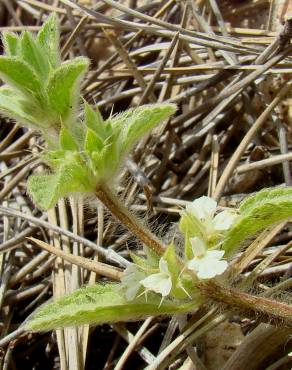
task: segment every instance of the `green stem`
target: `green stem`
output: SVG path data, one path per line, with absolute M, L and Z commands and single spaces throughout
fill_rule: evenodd
M 136 217 L 132 214 L 108 188 L 105 184 L 99 184 L 96 188 L 95 193 L 97 197 L 107 208 L 113 215 L 117 219 L 129 230 L 142 242 L 148 247 L 154 251 L 157 255 L 162 256 L 166 250 L 166 246 Z
M 231 308 L 235 308 L 248 314 L 253 313 L 257 313 L 269 320 L 273 319 L 290 327 L 292 326 L 292 307 L 284 303 L 246 293 L 234 288 L 225 287 L 213 280 L 206 282 L 201 282 L 196 284 L 202 295 L 209 299 L 227 306 Z

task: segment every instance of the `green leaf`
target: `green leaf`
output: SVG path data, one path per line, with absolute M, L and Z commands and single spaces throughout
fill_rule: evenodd
M 59 142 L 60 140 L 60 148 L 64 150 L 73 151 L 78 151 L 78 146 L 69 131 L 64 127 L 62 127 L 62 128 L 60 131 Z
M 87 168 L 80 160 L 77 154 L 70 153 L 64 157 L 64 162 L 57 168 L 55 173 L 47 175 L 35 175 L 30 177 L 27 184 L 28 190 L 35 204 L 42 209 L 47 210 L 54 206 L 60 198 L 67 196 L 74 193 L 89 193 L 94 191 L 95 185 L 94 179 L 92 177 Z M 56 157 L 54 162 L 57 162 Z
M 42 113 L 30 100 L 26 100 L 24 96 L 20 95 L 11 88 L 3 85 L 0 89 L 0 112 L 13 119 L 15 119 L 20 123 L 31 128 L 36 129 L 43 127 L 38 124 L 46 123 L 41 120 Z
M 292 217 L 292 205 L 291 186 L 290 188 L 274 189 L 271 190 L 267 189 L 259 196 L 255 194 L 254 199 L 250 199 L 243 203 L 243 211 L 224 239 L 222 248 L 226 251 L 225 255 L 229 256 L 235 253 L 243 245 L 244 241 L 250 239 L 263 230 L 268 227 L 286 220 Z M 264 193 L 266 197 L 262 197 Z
M 182 286 L 180 278 L 182 267 L 179 262 L 176 253 L 174 244 L 170 244 L 167 248 L 163 256 L 163 259 L 167 261 L 168 267 L 168 269 L 171 275 L 172 283 L 171 295 L 176 298 L 185 298 L 188 296 L 182 288 Z
M 99 180 L 106 181 L 111 180 L 117 171 L 119 167 L 121 161 L 121 157 L 119 152 L 120 148 L 114 137 L 109 137 L 105 142 L 101 144 L 102 148 L 98 151 L 98 143 L 93 141 L 97 139 L 97 137 L 91 130 L 91 137 L 95 136 L 90 143 L 87 136 L 87 148 L 92 150 L 96 145 L 96 151 L 92 151 L 90 156 L 91 158 L 91 165 L 95 170 L 95 172 Z
M 192 214 L 185 211 L 181 212 L 181 217 L 179 223 L 179 228 L 180 230 L 184 236 L 185 242 L 185 257 L 189 260 L 193 258 L 193 254 L 191 244 L 189 239 L 194 237 L 198 237 L 201 239 L 205 240 L 207 236 L 205 234 L 205 230 L 201 222 Z
M 105 148 L 104 148 L 99 152 L 92 152 L 90 156 L 90 152 L 89 155 L 91 159 L 91 166 L 94 170 L 95 173 L 99 179 L 103 179 L 105 178 L 106 168 L 104 152 Z
M 91 153 L 94 152 L 99 152 L 103 149 L 104 145 L 102 138 L 99 137 L 92 129 L 88 128 L 87 131 L 84 145 L 84 149 L 89 152 Z
M 146 259 L 139 256 L 138 256 L 130 251 L 130 256 L 134 264 L 135 264 L 145 271 L 149 270 L 151 268 L 148 264 Z
M 84 104 L 85 110 L 84 108 L 85 114 L 84 112 L 86 126 L 96 133 L 96 135 L 106 140 L 107 136 L 105 129 L 105 124 L 101 115 L 99 111 L 92 108 L 93 107 L 86 102 Z
M 25 329 L 29 331 L 46 331 L 58 328 L 88 324 L 99 324 L 124 321 L 130 321 L 141 320 L 149 316 L 168 315 L 190 312 L 194 310 L 200 302 L 196 303 L 190 301 L 186 303 L 168 300 L 166 299 L 161 303 L 161 297 L 152 297 L 148 296 L 147 303 L 143 297 L 130 302 L 126 301 L 121 292 L 121 284 L 100 284 L 79 289 L 71 294 L 63 297 L 52 303 L 43 306 L 34 313 L 31 318 L 25 325 Z
M 33 68 L 35 72 L 44 83 L 45 83 L 48 77 L 50 68 L 47 57 L 39 45 L 36 41 L 31 33 L 27 31 L 24 31 L 20 40 L 21 55 L 24 61 Z
M 267 188 L 260 191 L 251 196 L 248 197 L 241 202 L 239 210 L 241 214 L 249 212 L 253 207 L 257 206 L 261 203 L 263 203 L 270 199 L 283 196 L 291 196 L 292 198 L 292 187 L 277 187 L 273 188 Z
M 125 152 L 129 151 L 134 143 L 154 127 L 175 113 L 176 109 L 176 105 L 166 103 L 164 104 L 146 105 L 135 108 L 120 114 L 115 117 L 113 117 L 112 122 L 113 127 L 118 126 L 124 126 L 121 134 L 123 137 L 123 145 Z
M 10 56 L 15 57 L 18 55 L 19 47 L 19 39 L 17 35 L 11 32 L 4 31 L 2 35 L 2 40 L 3 42 L 6 55 Z
M 143 245 L 143 249 L 146 255 L 147 263 L 150 266 L 154 268 L 158 268 L 159 266 L 159 264 L 160 256 L 151 249 L 149 248 L 145 245 Z
M 171 273 L 172 277 L 176 280 L 180 274 L 181 270 L 181 268 L 179 264 L 178 259 L 176 255 L 175 248 L 174 244 L 170 244 L 167 248 L 165 252 L 164 251 L 163 259 L 167 261 L 168 265 L 169 272 Z
M 88 68 L 89 62 L 87 58 L 81 57 L 65 63 L 56 69 L 50 78 L 47 87 L 47 93 L 51 107 L 62 120 L 64 124 L 66 120 L 72 118 L 76 114 L 80 91 L 80 83 L 81 79 Z
M 9 85 L 15 87 L 26 95 L 33 96 L 33 95 L 39 98 L 42 94 L 42 90 L 41 83 L 37 76 L 31 67 L 26 63 L 14 57 L 0 56 L 0 76 L 3 81 Z
M 37 37 L 39 43 L 44 51 L 48 57 L 48 60 L 53 68 L 57 68 L 60 64 L 59 40 L 60 36 L 57 15 L 54 13 L 49 16 L 47 20 L 44 24 L 39 32 Z

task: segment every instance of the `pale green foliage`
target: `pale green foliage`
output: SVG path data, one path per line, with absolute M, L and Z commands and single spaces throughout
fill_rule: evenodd
M 265 189 L 259 192 L 243 201 L 240 207 L 240 215 L 225 237 L 222 247 L 226 252 L 227 257 L 233 254 L 242 246 L 244 241 L 253 237 L 259 232 L 272 225 L 286 220 L 292 217 L 292 188 L 278 187 L 280 188 L 269 189 Z
M 7 55 L 12 56 L 17 56 L 18 52 L 19 44 L 19 40 L 17 35 L 11 32 L 9 32 L 5 31 L 7 32 L 3 32 L 2 39 L 4 47 L 5 50 Z
M 202 279 L 216 278 L 211 266 L 203 266 L 207 258 L 210 264 L 218 269 L 217 274 L 224 272 L 227 265 L 227 261 L 220 261 L 221 265 L 217 265 L 225 251 L 218 249 L 222 245 L 229 256 L 237 250 L 244 240 L 249 239 L 257 232 L 274 223 L 289 219 L 292 215 L 292 205 L 291 188 L 276 188 L 274 189 L 266 189 L 244 201 L 240 207 L 240 214 L 221 237 L 217 246 L 208 245 L 208 236 L 202 228 L 206 220 L 197 218 L 188 217 L 191 212 L 183 212 L 180 228 L 186 238 L 191 238 L 193 252 L 186 248 L 185 252 L 190 253 L 182 259 L 178 259 L 174 244 L 169 245 L 162 257 L 157 256 L 145 246 L 146 258 L 142 258 L 133 254 L 131 256 L 134 263 L 130 264 L 125 271 L 121 284 L 111 284 L 90 286 L 79 290 L 54 302 L 40 308 L 25 325 L 25 329 L 36 331 L 47 330 L 67 326 L 87 324 L 99 324 L 108 322 L 138 320 L 149 316 L 170 315 L 190 312 L 205 302 L 205 298 L 198 289 L 196 283 L 201 280 L 199 272 L 204 275 Z M 54 164 L 55 168 L 62 166 L 63 161 L 57 156 L 50 155 L 49 161 Z M 70 136 L 65 131 L 62 139 L 64 147 L 70 148 Z M 204 253 L 201 253 L 202 247 L 194 242 L 199 242 L 198 232 L 202 238 Z M 199 266 L 204 267 L 201 272 Z M 205 270 L 209 270 L 207 276 Z
M 139 298 L 129 302 L 125 300 L 121 293 L 119 284 L 107 284 L 103 285 L 100 284 L 92 286 L 87 286 L 59 299 L 55 302 L 46 305 L 37 310 L 31 318 L 25 325 L 25 330 L 38 331 L 45 331 L 57 328 L 69 326 L 76 326 L 86 324 L 97 324 L 120 321 L 130 321 L 141 320 L 149 316 L 170 315 L 188 312 L 194 310 L 199 302 L 195 303 L 190 301 L 179 305 L 176 302 L 165 299 L 160 306 L 160 298 L 154 295 L 149 294 L 147 303 L 144 298 Z
M 52 13 L 41 29 L 38 34 L 37 39 L 42 48 L 45 52 L 45 55 L 48 57 L 51 67 L 54 68 L 58 67 L 60 65 L 60 61 L 59 42 L 60 36 L 57 18 L 56 14 Z
M 176 110 L 176 106 L 172 104 L 162 104 L 160 105 L 146 105 L 133 109 L 131 109 L 114 117 L 110 120 L 113 127 L 121 127 L 122 145 L 122 150 L 126 152 L 129 151 L 135 142 L 139 139 L 146 133 L 154 127 L 159 123 L 172 115 Z
M 61 129 L 59 137 L 59 150 L 49 151 L 43 158 L 53 170 L 51 175 L 36 176 L 29 180 L 28 189 L 35 203 L 44 210 L 53 206 L 59 198 L 75 193 L 94 193 L 96 186 L 102 182 L 112 181 L 123 162 L 125 156 L 138 138 L 146 132 L 151 128 L 170 116 L 175 110 L 175 106 L 171 104 L 150 105 L 137 108 L 125 113 L 104 121 L 99 113 L 85 103 L 84 123 L 77 123 L 72 127 L 67 125 Z M 125 133 L 130 126 L 129 136 L 133 130 L 133 121 L 141 128 L 129 139 Z M 56 110 L 58 102 L 62 105 L 65 99 L 56 99 Z M 143 115 L 143 108 L 148 113 Z M 79 132 L 76 131 L 79 126 Z
M 20 39 L 20 50 L 19 57 L 25 62 L 32 67 L 34 71 L 42 82 L 47 80 L 50 70 L 50 65 L 45 53 L 42 48 L 37 41 L 30 32 L 24 31 Z
M 40 107 L 31 100 L 30 105 L 27 100 L 20 94 L 15 93 L 15 91 L 9 87 L 3 85 L 0 89 L 0 111 L 6 115 L 26 124 L 26 125 L 36 129 L 39 126 L 46 127 L 47 125 L 46 117 L 43 117 L 42 112 L 39 108 Z
M 56 139 L 63 123 L 69 125 L 71 131 L 75 132 L 79 129 L 73 129 L 77 121 L 76 117 L 80 92 L 80 80 L 88 68 L 89 62 L 87 58 L 77 58 L 61 64 L 59 48 L 59 28 L 56 15 L 51 15 L 41 29 L 36 37 L 29 32 L 25 31 L 19 36 L 8 32 L 4 33 L 2 37 L 5 55 L 0 56 L 0 77 L 7 85 L 0 93 L 0 111 L 9 117 L 17 120 L 24 125 L 42 132 L 50 147 L 56 148 Z M 12 102 L 7 97 L 7 87 L 9 87 L 16 100 L 14 111 Z M 28 113 L 27 107 L 33 107 Z
M 84 148 L 90 159 L 92 169 L 96 178 L 101 180 L 106 181 L 112 178 L 119 168 L 124 157 L 132 148 L 136 141 L 140 139 L 143 135 L 162 121 L 170 117 L 176 111 L 176 106 L 172 104 L 166 104 L 146 105 L 129 110 L 103 121 L 99 112 L 95 112 L 89 105 L 85 104 L 85 123 L 88 128 L 85 141 Z
M 60 158 L 56 159 L 54 163 L 55 172 L 53 174 L 43 175 L 37 175 L 31 176 L 28 180 L 27 187 L 29 192 L 32 196 L 35 203 L 42 209 L 46 210 L 54 206 L 59 199 L 74 193 L 87 193 L 91 192 L 94 186 L 91 175 L 86 166 L 82 166 L 80 155 L 76 152 L 69 152 L 64 155 L 62 162 Z M 50 163 L 53 163 L 52 158 Z
M 283 196 L 286 197 L 291 197 L 292 200 L 292 187 L 276 187 L 274 188 L 267 188 L 260 191 L 251 196 L 248 197 L 242 201 L 240 205 L 239 210 L 241 214 L 248 213 L 252 208 L 256 206 L 257 207 L 262 203 L 266 203 L 271 199 L 279 198 Z
M 185 244 L 185 255 L 187 259 L 191 259 L 193 256 L 191 244 L 190 239 L 196 236 L 202 239 L 206 237 L 204 229 L 202 225 L 197 219 L 195 216 L 185 211 L 181 212 L 181 217 L 179 223 L 179 228 L 181 232 L 184 236 Z
M 38 99 L 42 96 L 42 89 L 41 82 L 37 76 L 35 72 L 28 64 L 21 60 L 15 57 L 1 56 L 0 59 L 0 76 L 3 81 L 18 91 L 23 93 L 27 97 L 34 97 Z
M 80 82 L 89 65 L 89 59 L 82 57 L 78 57 L 71 61 L 64 63 L 53 72 L 50 77 L 47 86 L 47 90 L 49 105 L 65 125 L 67 122 L 72 123 L 72 119 L 76 116 L 79 98 L 79 88 Z

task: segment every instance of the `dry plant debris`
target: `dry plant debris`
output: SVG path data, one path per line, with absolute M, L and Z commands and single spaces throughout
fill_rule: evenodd
M 91 68 L 81 92 L 87 101 L 97 104 L 104 116 L 147 103 L 169 101 L 180 106 L 176 116 L 154 130 L 137 145 L 118 182 L 119 192 L 131 209 L 146 219 L 165 239 L 174 238 L 179 211 L 185 203 L 203 194 L 214 197 L 222 207 L 229 206 L 235 207 L 245 196 L 262 188 L 284 184 L 292 186 L 291 171 L 292 121 L 291 98 L 291 1 L 175 0 L 154 1 L 142 0 L 82 0 L 74 2 L 70 0 L 1 0 L 0 5 L 0 30 L 19 32 L 25 29 L 37 31 L 50 13 L 55 12 L 60 16 L 62 34 L 61 41 L 63 59 L 84 54 L 91 58 Z M 230 338 L 217 346 L 217 353 L 222 349 L 218 370 L 291 369 L 290 329 L 272 326 L 259 316 L 249 320 L 240 312 L 218 312 L 211 307 L 205 307 L 190 318 L 183 317 L 134 323 L 64 329 L 42 334 L 22 334 L 21 325 L 36 308 L 52 297 L 59 297 L 83 285 L 118 276 L 131 249 L 138 250 L 137 242 L 120 227 L 100 205 L 84 206 L 81 200 L 59 201 L 57 208 L 42 212 L 34 207 L 26 192 L 26 177 L 41 166 L 37 156 L 44 146 L 39 137 L 19 127 L 17 123 L 1 118 L 0 133 L 0 152 L 1 276 L 0 290 L 2 350 L 0 360 L 1 369 L 143 369 L 215 369 L 212 360 L 216 337 L 224 327 L 234 336 L 234 346 L 230 347 Z M 290 302 L 292 259 L 290 243 L 292 232 L 291 223 L 284 223 L 260 234 L 234 264 L 234 271 L 243 287 L 265 297 L 282 296 Z M 60 250 L 57 256 L 39 248 L 32 239 L 40 239 Z M 165 229 L 169 221 L 174 223 L 173 229 Z M 105 263 L 114 266 L 109 271 Z

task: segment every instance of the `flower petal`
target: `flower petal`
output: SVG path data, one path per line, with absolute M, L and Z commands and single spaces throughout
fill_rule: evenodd
M 166 260 L 162 258 L 160 258 L 159 264 L 159 268 L 160 272 L 164 273 L 168 275 L 170 275 L 168 267 L 168 264 Z
M 238 216 L 234 213 L 227 210 L 222 212 L 221 212 L 214 217 L 213 222 L 213 223 L 215 230 L 220 231 L 224 231 L 229 229 L 237 217 Z
M 188 261 L 187 265 L 188 269 L 192 270 L 197 273 L 199 270 L 201 265 L 200 264 L 200 259 L 196 258 L 193 259 L 189 261 Z
M 206 251 L 207 251 L 207 247 L 204 241 L 201 239 L 197 237 L 194 237 L 189 239 L 191 244 L 194 257 L 199 257 L 205 255 Z
M 127 301 L 132 301 L 136 296 L 141 286 L 140 283 L 138 284 L 133 284 L 133 285 L 128 287 L 125 292 L 125 294 L 124 292 Z
M 200 268 L 197 274 L 198 278 L 201 279 L 207 279 L 212 278 L 223 273 L 226 269 L 228 266 L 228 265 L 227 261 L 216 261 L 216 263 L 212 264 L 209 263 L 203 264 L 200 265 Z
M 206 252 L 205 259 L 212 260 L 219 260 L 224 256 L 225 252 L 224 250 L 209 250 Z
M 211 198 L 206 196 L 202 196 L 194 201 L 190 204 L 186 206 L 186 210 L 191 213 L 195 215 L 198 219 L 203 220 L 212 219 L 216 210 L 217 204 L 217 202 Z
M 122 284 L 125 289 L 125 296 L 128 301 L 130 301 L 134 299 L 138 292 L 141 286 L 140 281 L 142 279 L 145 277 L 145 273 L 142 272 L 136 264 L 130 263 L 124 271 L 122 276 L 121 281 Z
M 156 273 L 158 274 L 153 274 L 140 281 L 141 285 L 142 285 L 147 289 L 151 290 L 162 295 L 162 296 L 166 296 L 170 293 L 172 286 L 172 282 L 170 277 L 164 273 Z

